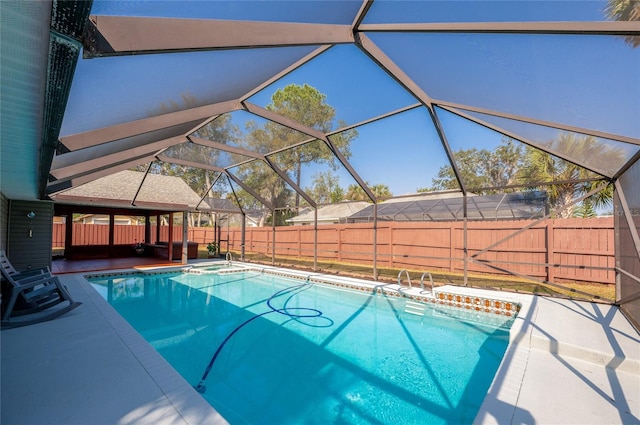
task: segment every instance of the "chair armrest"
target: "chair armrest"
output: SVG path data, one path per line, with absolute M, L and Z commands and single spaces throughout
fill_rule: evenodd
M 50 268 L 47 266 L 44 267 L 42 267 L 20 271 L 13 275 L 14 280 L 15 279 L 21 279 L 25 277 L 29 277 L 34 275 L 47 274 L 51 274 Z
M 22 291 L 26 289 L 31 289 L 37 286 L 42 285 L 47 285 L 52 283 L 57 286 L 57 278 L 51 275 L 47 276 L 48 275 L 41 275 L 31 278 L 25 279 L 18 282 L 19 286 L 14 288 L 14 289 Z
M 53 276 L 51 273 L 41 273 L 37 274 L 34 274 L 26 276 L 22 276 L 21 274 L 15 275 L 12 276 L 12 279 L 17 283 L 21 285 L 25 283 L 28 283 L 34 281 L 40 281 L 44 279 L 49 278 Z

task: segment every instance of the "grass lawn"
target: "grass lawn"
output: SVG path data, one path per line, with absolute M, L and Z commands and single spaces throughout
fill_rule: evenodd
M 615 285 L 607 284 L 579 282 L 545 283 L 513 276 L 509 277 L 492 275 L 468 274 L 467 286 L 513 292 L 528 293 L 598 302 L 611 303 L 615 298 Z M 307 259 L 277 256 L 275 260 L 275 266 L 347 276 L 371 280 L 373 276 L 373 266 L 325 261 L 317 261 L 317 270 L 313 270 L 313 259 Z M 453 285 L 464 286 L 464 276 L 459 273 L 451 273 L 438 270 L 430 271 L 436 286 L 447 285 Z M 378 267 L 378 282 L 397 282 L 398 276 L 401 269 L 395 268 Z M 260 254 L 251 253 L 245 255 L 245 261 L 255 263 L 271 265 L 272 261 L 271 257 Z M 412 280 L 412 284 L 418 286 L 424 270 L 408 270 Z M 206 249 L 200 248 L 198 258 L 208 258 Z M 232 252 L 233 259 L 239 259 L 240 252 Z M 402 283 L 407 284 L 406 275 L 403 274 Z M 425 283 L 429 283 L 428 278 Z

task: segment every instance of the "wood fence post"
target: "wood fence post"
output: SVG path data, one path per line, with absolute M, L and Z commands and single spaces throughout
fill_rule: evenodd
M 554 220 L 552 219 L 547 220 L 546 233 L 546 251 L 545 262 L 547 263 L 546 270 L 546 279 L 550 282 L 554 282 L 555 277 L 554 262 Z
M 394 268 L 394 258 L 393 245 L 394 247 L 393 240 L 394 242 L 395 225 L 390 223 L 387 228 L 389 233 L 388 237 L 389 239 L 389 258 L 388 263 L 390 268 Z
M 456 236 L 457 222 L 451 222 L 451 226 L 449 228 L 450 253 L 449 258 L 449 272 L 455 272 L 454 261 L 454 256 L 456 252 Z
M 73 226 L 74 226 L 73 219 L 73 212 L 68 212 L 70 213 L 66 216 L 65 223 L 65 230 L 64 257 L 67 259 L 72 259 L 73 231 L 74 231 Z

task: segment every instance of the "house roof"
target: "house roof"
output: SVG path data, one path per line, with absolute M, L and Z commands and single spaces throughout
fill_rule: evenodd
M 346 201 L 334 204 L 328 205 L 317 210 L 318 218 L 319 222 L 329 221 L 333 222 L 343 220 L 355 213 L 369 206 L 368 202 L 359 201 L 353 202 Z M 286 221 L 290 223 L 299 223 L 314 222 L 314 211 L 311 210 L 287 220 Z
M 154 174 L 147 174 L 145 179 L 145 173 L 129 170 L 125 170 L 87 183 L 67 190 L 51 196 L 55 201 L 76 204 L 118 206 L 131 205 L 131 200 L 135 199 L 133 207 L 150 208 L 172 210 L 194 210 L 202 198 L 192 190 L 181 178 L 177 177 Z M 203 203 L 199 209 L 209 209 L 207 205 Z M 144 183 L 140 185 L 144 178 Z M 139 192 L 136 196 L 139 187 Z
M 227 199 L 222 199 L 214 198 L 212 199 L 205 199 L 204 202 L 208 204 L 211 210 L 218 212 L 231 213 L 239 213 L 241 212 L 240 208 L 231 201 Z M 198 208 L 202 210 L 202 205 Z

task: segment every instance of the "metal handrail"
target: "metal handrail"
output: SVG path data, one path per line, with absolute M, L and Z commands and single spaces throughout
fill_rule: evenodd
M 226 265 L 231 266 L 232 264 L 233 258 L 231 252 L 227 252 L 225 258 L 228 264 Z
M 428 275 L 430 280 L 431 288 L 431 294 L 433 294 L 434 284 L 433 279 L 431 274 L 427 271 L 422 274 L 420 282 L 421 288 L 421 293 L 424 293 L 424 279 L 426 275 Z
M 412 284 L 410 276 L 408 272 L 408 270 L 404 269 L 400 271 L 398 275 L 397 282 L 399 286 L 403 286 L 401 284 L 401 276 L 403 272 L 406 274 L 410 289 L 412 286 Z

